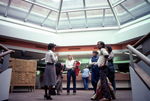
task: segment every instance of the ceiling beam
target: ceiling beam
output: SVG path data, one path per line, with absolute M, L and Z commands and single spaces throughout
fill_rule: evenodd
M 62 10 L 62 13 L 70 12 L 74 12 L 85 11 L 96 10 L 109 9 L 111 8 L 107 6 L 103 7 L 87 7 L 74 9 L 64 10 Z
M 85 10 L 84 12 L 86 25 L 86 28 L 88 28 L 87 15 Z M 84 8 L 86 7 L 85 0 L 83 0 L 83 4 Z
M 25 18 L 24 22 L 26 22 L 30 13 L 32 10 L 34 6 L 34 4 L 32 4 Z M 33 0 L 34 3 L 36 0 Z
M 45 22 L 48 18 L 50 15 L 52 11 L 53 10 L 50 10 L 47 16 L 44 20 L 42 24 L 40 25 L 43 26 Z
M 105 9 L 103 9 L 103 25 L 102 25 L 104 28 L 105 24 Z
M 150 2 L 148 0 L 143 0 L 149 5 L 150 7 Z
M 8 12 L 11 2 L 11 0 L 9 0 L 7 6 L 5 13 L 5 15 L 3 16 L 7 17 Z
M 127 13 L 131 15 L 133 19 L 136 19 L 127 9 L 123 4 L 120 4 L 120 5 Z
M 60 17 L 62 6 L 63 0 L 60 0 L 59 10 L 57 20 L 56 28 L 56 32 L 57 32 L 59 24 Z
M 107 0 L 108 3 L 114 16 L 117 22 L 119 29 L 120 27 L 120 23 L 116 13 L 114 9 L 113 8 L 111 1 L 112 0 Z
M 39 6 L 43 8 L 57 12 L 60 12 L 58 10 L 44 5 L 30 0 L 23 0 L 23 1 L 33 4 L 37 6 Z
M 71 30 L 72 28 L 72 26 L 70 21 L 68 12 L 66 12 L 66 13 L 68 20 L 70 28 Z

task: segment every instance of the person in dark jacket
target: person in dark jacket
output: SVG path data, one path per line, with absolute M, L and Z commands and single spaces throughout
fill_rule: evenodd
M 108 67 L 107 76 L 109 79 L 109 80 L 111 83 L 113 87 L 115 92 L 116 92 L 116 88 L 115 75 L 115 70 L 113 62 L 114 56 L 114 52 L 113 54 L 111 46 L 106 46 L 106 50 L 107 50 L 109 54 L 108 61 Z
M 59 62 L 58 61 L 55 65 L 56 69 L 56 76 L 57 74 L 56 82 L 56 86 L 55 87 L 57 91 L 57 95 L 60 95 L 60 91 L 61 93 L 63 89 L 62 88 L 62 81 L 63 77 L 62 76 L 64 66 L 65 65 Z
M 93 53 L 93 55 L 89 62 L 89 64 L 91 67 L 92 72 L 91 75 L 91 82 L 94 89 L 95 94 L 96 93 L 97 83 L 99 79 L 99 76 L 97 75 L 99 70 L 97 63 L 97 61 L 99 57 L 97 56 L 98 52 L 94 50 Z

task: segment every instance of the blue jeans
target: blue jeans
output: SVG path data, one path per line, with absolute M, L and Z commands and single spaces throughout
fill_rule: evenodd
M 72 75 L 73 85 L 73 93 L 76 93 L 76 79 L 75 70 L 74 72 L 71 68 L 69 71 L 68 69 L 67 76 L 67 93 L 70 93 L 70 85 L 71 77 Z
M 99 79 L 98 72 L 99 72 L 99 68 L 97 66 L 96 68 L 92 68 L 92 69 L 91 82 L 94 89 L 95 94 L 96 93 L 97 83 Z
M 84 87 L 85 90 L 88 90 L 88 85 L 89 77 L 83 78 L 82 76 Z

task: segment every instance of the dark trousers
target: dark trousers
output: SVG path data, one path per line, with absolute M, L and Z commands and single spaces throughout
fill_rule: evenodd
M 94 89 L 95 94 L 96 93 L 97 85 L 97 83 L 99 79 L 98 72 L 99 72 L 99 68 L 97 66 L 96 68 L 92 68 L 91 81 L 92 85 Z
M 115 93 L 116 93 L 116 84 L 115 79 L 115 75 L 109 75 L 108 78 L 112 85 Z
M 89 77 L 83 78 L 82 76 L 84 87 L 85 90 L 88 90 L 88 85 Z
M 71 77 L 72 75 L 73 85 L 73 93 L 76 93 L 76 78 L 75 71 L 71 69 L 69 71 L 68 69 L 67 76 L 67 93 L 70 93 L 70 85 Z
M 101 82 L 102 90 L 103 98 L 110 98 L 110 94 L 108 90 L 108 83 L 106 77 L 106 75 L 108 67 L 106 66 L 102 67 L 100 67 L 100 74 Z

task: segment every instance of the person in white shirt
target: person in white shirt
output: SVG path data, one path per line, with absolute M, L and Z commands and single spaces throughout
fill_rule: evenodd
M 85 90 L 88 90 L 88 86 L 89 76 L 89 72 L 90 72 L 88 68 L 88 66 L 85 66 L 84 70 L 83 68 L 82 76 L 84 87 Z
M 73 85 L 73 93 L 75 96 L 76 92 L 76 81 L 75 68 L 75 62 L 77 61 L 74 60 L 72 55 L 70 54 L 68 54 L 68 60 L 66 60 L 66 64 L 67 74 L 67 95 L 71 94 L 70 93 L 70 83 L 71 77 L 72 75 Z
M 56 72 L 55 68 L 54 63 L 58 61 L 58 52 L 55 57 L 53 52 L 55 51 L 55 47 L 56 45 L 52 43 L 51 43 L 49 44 L 48 45 L 48 51 L 45 56 L 45 60 L 46 64 L 44 76 L 43 84 L 45 87 L 45 93 L 44 98 L 52 100 L 51 95 L 52 86 L 55 86 L 56 84 Z M 47 89 L 49 85 L 49 94 L 47 94 Z
M 99 101 L 107 101 L 111 100 L 110 94 L 108 90 L 108 85 L 106 77 L 107 69 L 108 69 L 107 64 L 108 55 L 109 55 L 105 48 L 105 43 L 101 41 L 100 40 L 97 44 L 97 46 L 100 50 L 100 53 L 99 58 L 97 64 L 98 62 L 98 66 L 100 69 L 100 76 L 101 82 L 102 90 L 103 98 Z

